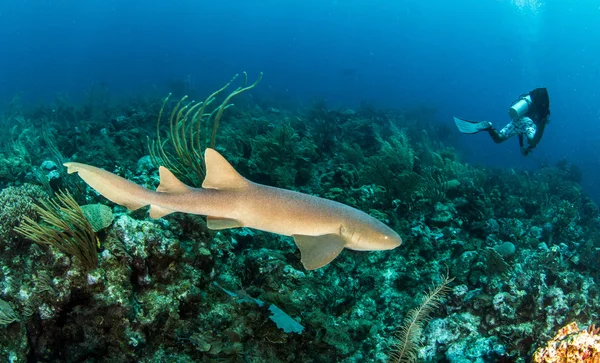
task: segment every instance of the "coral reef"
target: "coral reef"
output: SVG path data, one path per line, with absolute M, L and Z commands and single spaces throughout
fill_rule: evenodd
M 573 362 L 586 363 L 591 363 L 600 362 L 600 337 L 597 335 L 598 331 L 593 325 L 586 329 L 580 330 L 576 322 L 573 322 L 561 328 L 553 339 L 548 341 L 547 345 L 539 348 L 534 353 L 532 363 L 569 363 Z
M 61 164 L 67 160 L 91 163 L 152 189 L 158 185 L 157 162 L 162 154 L 156 143 L 152 159 L 147 139 L 157 140 L 156 122 L 163 103 L 159 97 L 113 101 L 102 88 L 91 90 L 83 105 L 75 105 L 63 97 L 48 105 L 13 112 L 2 121 L 11 136 L 0 144 L 0 321 L 0 359 L 5 361 L 122 362 L 387 362 L 398 343 L 392 338 L 405 322 L 415 321 L 414 308 L 423 306 L 421 298 L 446 270 L 453 279 L 443 304 L 429 306 L 418 330 L 410 330 L 413 357 L 424 362 L 526 362 L 545 348 L 560 327 L 574 320 L 586 326 L 596 323 L 600 306 L 597 267 L 600 262 L 600 220 L 598 208 L 580 189 L 581 170 L 565 161 L 533 171 L 497 170 L 465 164 L 452 146 L 452 134 L 436 126 L 432 109 L 382 110 L 366 105 L 356 109 L 330 109 L 323 101 L 299 108 L 238 94 L 235 107 L 222 107 L 215 146 L 248 180 L 330 198 L 365 211 L 394 228 L 404 239 L 403 245 L 393 251 L 367 252 L 345 250 L 332 264 L 314 271 L 304 271 L 292 239 L 242 228 L 212 232 L 200 216 L 176 214 L 152 221 L 144 209 L 130 212 L 105 200 L 67 174 Z M 61 190 L 68 190 L 90 223 L 97 260 L 89 263 L 55 244 L 38 244 L 15 232 L 29 221 L 48 227 L 40 218 L 47 201 L 59 198 Z M 161 145 L 182 129 L 163 123 L 158 125 Z M 55 219 L 67 218 L 69 210 L 54 204 Z M 207 123 L 202 135 L 210 144 L 215 123 Z M 575 333 L 561 337 L 554 347 L 575 342 Z M 164 103 L 165 115 L 177 108 L 177 100 Z M 54 233 L 62 233 L 69 227 L 56 223 Z M 179 133 L 181 149 L 189 138 Z M 176 152 L 164 148 L 164 153 L 177 159 Z

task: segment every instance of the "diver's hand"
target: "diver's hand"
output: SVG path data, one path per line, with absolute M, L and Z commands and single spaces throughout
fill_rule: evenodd
M 529 147 L 521 147 L 521 152 L 523 156 L 526 156 L 531 153 L 532 149 Z

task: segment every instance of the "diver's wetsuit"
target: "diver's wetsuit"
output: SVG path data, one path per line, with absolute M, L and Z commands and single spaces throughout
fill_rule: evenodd
M 527 114 L 520 118 L 514 119 L 499 132 L 495 129 L 491 127 L 487 130 L 495 143 L 500 143 L 518 134 L 521 148 L 524 155 L 529 154 L 533 148 L 535 148 L 541 139 L 550 114 L 548 93 L 546 88 L 537 88 L 529 93 L 531 100 Z M 523 135 L 526 135 L 528 147 L 524 147 Z M 520 99 L 527 95 L 521 95 Z

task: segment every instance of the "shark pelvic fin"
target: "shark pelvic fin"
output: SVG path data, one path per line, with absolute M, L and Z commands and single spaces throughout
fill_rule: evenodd
M 207 216 L 207 225 L 209 229 L 214 230 L 226 229 L 243 227 L 243 225 L 240 221 L 233 219 L 223 218 L 219 217 Z
M 215 150 L 208 147 L 205 151 L 206 175 L 205 179 L 202 185 L 203 188 L 218 189 L 240 189 L 248 186 L 249 182 L 237 172 L 225 158 Z
M 150 206 L 149 214 L 151 218 L 156 219 L 161 218 L 165 216 L 175 212 L 176 211 L 153 205 Z
M 304 267 L 308 270 L 313 270 L 324 266 L 328 264 L 338 256 L 343 249 L 346 243 L 344 239 L 339 234 L 327 234 L 325 235 L 316 236 L 300 235 L 294 235 L 292 236 L 301 253 L 301 261 Z

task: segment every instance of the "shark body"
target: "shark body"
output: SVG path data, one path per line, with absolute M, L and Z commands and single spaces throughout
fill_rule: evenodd
M 306 269 L 312 270 L 325 266 L 339 255 L 344 248 L 362 251 L 388 250 L 399 246 L 402 242 L 400 236 L 388 226 L 364 212 L 337 202 L 306 194 L 251 182 L 243 177 L 215 150 L 208 148 L 205 152 L 206 176 L 201 188 L 192 188 L 182 183 L 166 168 L 160 166 L 160 184 L 155 192 L 102 169 L 81 163 L 65 162 L 69 174 L 76 173 L 89 185 L 109 200 L 133 210 L 149 205 L 151 218 L 159 218 L 174 212 L 180 212 L 207 216 L 207 226 L 212 229 L 247 227 L 293 237 L 301 253 L 301 261 Z

